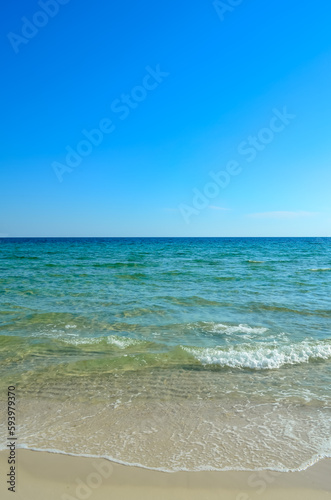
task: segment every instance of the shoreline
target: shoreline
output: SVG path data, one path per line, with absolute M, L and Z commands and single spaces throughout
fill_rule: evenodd
M 321 456 L 315 457 L 298 467 L 297 468 L 284 470 L 273 468 L 268 466 L 253 468 L 235 468 L 229 467 L 221 469 L 215 468 L 206 468 L 188 469 L 182 468 L 173 470 L 160 467 L 154 467 L 145 465 L 138 463 L 133 463 L 122 461 L 113 457 L 104 455 L 98 455 L 79 453 L 72 453 L 56 449 L 36 448 L 22 445 L 14 449 L 16 453 L 20 450 L 22 451 L 60 455 L 78 458 L 84 458 L 94 460 L 104 460 L 113 464 L 128 467 L 133 467 L 146 470 L 169 474 L 183 473 L 220 472 L 236 472 L 257 473 L 263 471 L 267 471 L 271 473 L 280 474 L 303 472 L 312 467 L 325 460 L 331 460 L 331 456 Z M 0 448 L 0 456 L 8 450 L 5 448 Z
M 157 499 L 166 500 L 216 500 L 221 498 L 227 500 L 280 499 L 291 499 L 314 500 L 331 499 L 331 458 L 325 458 L 304 470 L 295 472 L 255 471 L 225 471 L 163 472 L 135 466 L 123 465 L 108 460 L 41 451 L 35 451 L 18 448 L 16 468 L 16 495 L 21 500 L 56 500 L 90 499 L 103 500 L 113 498 L 117 500 L 153 500 Z M 8 491 L 5 478 L 9 468 L 7 461 L 8 451 L 0 451 L 0 467 L 2 480 L 0 488 L 1 498 L 11 498 L 12 492 Z

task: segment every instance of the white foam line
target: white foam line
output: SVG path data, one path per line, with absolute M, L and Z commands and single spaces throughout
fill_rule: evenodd
M 260 370 L 272 369 L 276 369 L 286 365 L 293 365 L 310 362 L 312 360 L 327 360 L 331 358 L 331 343 L 322 342 L 314 342 L 304 341 L 297 344 L 271 346 L 265 343 L 261 343 L 254 349 L 249 349 L 249 346 L 243 344 L 240 348 L 225 349 L 219 346 L 214 348 L 202 348 L 181 346 L 182 349 L 192 355 L 204 365 L 216 365 L 225 366 L 233 368 L 248 368 Z
M 213 471 L 225 472 L 228 471 L 242 471 L 251 472 L 267 470 L 278 472 L 298 472 L 307 469 L 324 459 L 331 458 L 331 454 L 315 454 L 313 457 L 296 468 L 266 467 L 264 466 L 252 468 L 238 467 L 229 467 L 229 466 L 222 468 L 202 466 L 193 469 L 189 469 L 184 467 L 179 467 L 172 470 L 160 467 L 149 467 L 139 463 L 132 463 L 120 460 L 107 455 L 81 454 L 66 452 L 61 450 L 44 448 L 46 449 L 31 447 L 21 443 L 16 449 L 23 449 L 38 452 L 44 452 L 79 457 L 101 459 L 105 459 L 117 464 L 126 466 L 144 468 L 142 469 L 152 470 L 169 473 L 184 472 Z M 0 446 L 0 451 L 4 451 L 8 448 Z

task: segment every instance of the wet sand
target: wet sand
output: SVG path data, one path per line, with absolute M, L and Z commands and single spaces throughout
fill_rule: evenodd
M 226 472 L 184 472 L 166 473 L 130 466 L 121 465 L 105 460 L 18 449 L 16 468 L 16 494 L 8 491 L 5 477 L 9 470 L 7 461 L 8 451 L 0 451 L 0 465 L 1 475 L 0 496 L 2 500 L 15 498 L 21 500 L 85 500 L 89 499 L 98 500 L 216 500 L 253 500 L 257 499 L 284 500 L 308 500 L 331 499 L 331 459 L 325 459 L 303 471 L 297 472 L 276 473 L 271 471 L 247 472 L 230 471 Z

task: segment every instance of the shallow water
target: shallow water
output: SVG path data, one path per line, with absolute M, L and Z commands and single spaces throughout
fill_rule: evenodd
M 121 462 L 168 470 L 272 468 L 278 470 L 293 470 L 304 467 L 324 456 L 331 456 L 331 238 L 283 238 L 137 239 L 0 239 L 0 376 L 1 400 L 5 399 L 7 385 L 17 386 L 19 407 L 19 444 L 26 447 L 108 457 Z

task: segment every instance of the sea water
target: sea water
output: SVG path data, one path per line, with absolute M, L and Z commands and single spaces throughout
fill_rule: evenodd
M 299 470 L 331 454 L 331 238 L 63 238 L 9 239 L 0 239 L 0 400 L 6 401 L 8 385 L 15 385 L 17 393 L 18 446 L 73 454 L 105 457 L 119 462 L 168 471 L 250 469 Z M 1 448 L 6 446 L 6 409 L 1 414 Z

